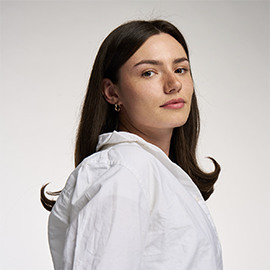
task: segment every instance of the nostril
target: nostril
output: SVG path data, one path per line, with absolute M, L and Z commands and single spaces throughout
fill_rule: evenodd
M 165 85 L 165 89 L 166 93 L 177 92 L 179 92 L 180 91 L 182 87 L 182 84 L 178 77 L 174 74 L 170 74 L 172 75 L 168 75 Z

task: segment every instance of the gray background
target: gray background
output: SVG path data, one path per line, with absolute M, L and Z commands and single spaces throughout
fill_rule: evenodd
M 225 270 L 263 270 L 270 269 L 269 254 L 270 249 L 269 222 L 270 205 L 269 196 L 269 58 L 269 1 L 174 1 L 139 1 L 133 2 L 97 1 L 1 1 L 1 127 L 1 147 L 0 151 L 1 163 L 1 238 L 0 265 L 3 270 L 38 270 L 52 269 L 46 231 L 48 214 L 39 204 L 39 189 L 45 182 L 52 182 L 51 189 L 62 188 L 68 176 L 73 169 L 73 152 L 80 107 L 93 61 L 99 46 L 106 35 L 118 25 L 128 20 L 161 18 L 166 19 L 178 26 L 185 36 L 190 48 L 192 68 L 200 106 L 202 121 L 202 130 L 199 148 L 199 156 L 202 166 L 207 170 L 211 170 L 213 165 L 203 157 L 214 156 L 222 165 L 222 173 L 214 194 L 207 202 L 218 230 L 223 248 Z

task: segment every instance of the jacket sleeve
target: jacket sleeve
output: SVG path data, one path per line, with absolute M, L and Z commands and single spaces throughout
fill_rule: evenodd
M 105 173 L 89 188 L 85 194 L 88 200 L 84 207 L 82 208 L 71 222 L 67 232 L 62 265 L 62 270 L 109 270 L 131 270 L 140 269 L 140 266 L 146 240 L 149 222 L 149 205 L 140 182 L 134 174 L 128 169 L 120 165 L 115 165 Z

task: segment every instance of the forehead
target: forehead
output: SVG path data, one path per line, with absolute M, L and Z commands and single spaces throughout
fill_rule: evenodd
M 147 39 L 145 43 L 135 52 L 127 62 L 128 63 L 132 64 L 139 61 L 146 59 L 150 59 L 162 61 L 172 61 L 177 58 L 185 57 L 187 58 L 186 52 L 185 51 L 181 44 L 174 38 L 170 35 L 165 33 L 161 33 L 161 34 L 151 36 L 151 37 Z

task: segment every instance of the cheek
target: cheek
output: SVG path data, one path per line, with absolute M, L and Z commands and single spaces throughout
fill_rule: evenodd
M 192 84 L 192 89 L 190 91 L 189 96 L 191 102 L 194 92 L 194 89 Z
M 191 100 L 194 92 L 194 87 L 192 79 L 191 81 L 187 81 L 185 85 L 186 87 L 184 89 L 185 94 L 187 99 L 190 100 Z
M 133 81 L 121 84 L 120 91 L 119 90 L 120 95 L 120 99 L 124 107 L 126 104 L 126 107 L 130 106 L 132 107 L 139 106 L 145 103 L 150 103 L 150 102 L 153 98 L 151 89 L 151 85 L 145 83 L 143 84 L 137 82 L 139 81 L 134 80 Z

